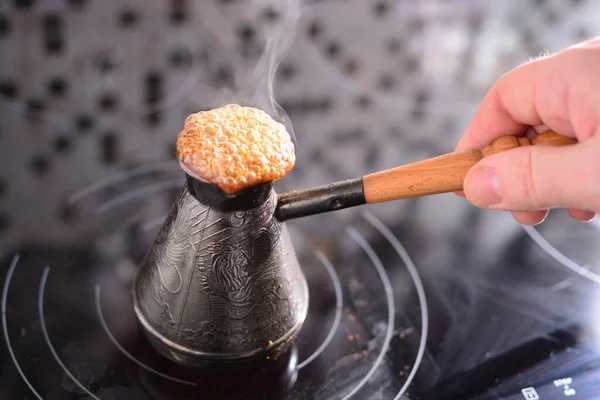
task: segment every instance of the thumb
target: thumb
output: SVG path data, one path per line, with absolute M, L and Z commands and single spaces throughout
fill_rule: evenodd
M 475 165 L 465 177 L 464 190 L 467 199 L 476 206 L 500 210 L 529 211 L 563 207 L 578 208 L 598 212 L 600 211 L 600 149 L 597 137 L 583 143 L 562 147 L 540 146 L 529 146 L 516 148 L 488 156 Z

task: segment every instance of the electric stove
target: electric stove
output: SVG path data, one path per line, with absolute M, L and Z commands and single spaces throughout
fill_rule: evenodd
M 280 357 L 250 370 L 198 371 L 181 367 L 160 356 L 143 337 L 133 312 L 131 291 L 137 265 L 164 219 L 110 218 L 109 214 L 129 213 L 150 197 L 141 188 L 116 194 L 94 206 L 88 217 L 103 228 L 93 245 L 73 248 L 23 246 L 3 262 L 2 320 L 4 336 L 0 385 L 2 398 L 85 399 L 401 399 L 512 399 L 561 398 L 593 399 L 600 397 L 600 356 L 598 352 L 598 288 L 600 277 L 591 262 L 596 260 L 600 227 L 596 220 L 588 225 L 570 221 L 566 214 L 556 210 L 540 228 L 524 228 L 496 259 L 478 265 L 466 259 L 468 244 L 448 238 L 456 248 L 441 264 L 431 263 L 421 249 L 427 246 L 414 223 L 392 229 L 369 208 L 353 210 L 359 217 L 351 224 L 337 226 L 338 235 L 322 238 L 309 238 L 292 222 L 288 222 L 309 286 L 310 300 L 309 315 L 295 345 Z M 139 169 L 83 189 L 71 198 L 75 208 L 119 179 L 131 180 Z M 336 224 L 325 216 L 319 216 L 322 224 Z M 173 171 L 173 182 L 182 183 Z
M 597 33 L 598 7 L 594 1 L 458 1 L 324 0 L 320 1 L 214 0 L 190 1 L 90 0 L 39 1 L 15 0 L 0 2 L 0 270 L 2 321 L 0 344 L 0 399 L 223 399 L 342 400 L 451 399 L 600 399 L 600 221 L 576 223 L 562 210 L 553 210 L 545 223 L 533 228 L 518 225 L 508 213 L 479 210 L 453 194 L 364 206 L 290 221 L 287 225 L 309 287 L 309 314 L 291 350 L 250 370 L 195 371 L 166 360 L 146 341 L 134 315 L 131 290 L 139 263 L 148 250 L 185 180 L 174 156 L 173 144 L 186 115 L 241 97 L 273 101 L 271 111 L 291 128 L 297 148 L 297 166 L 275 188 L 278 193 L 351 178 L 451 151 L 488 87 L 500 74 L 545 50 L 553 51 Z

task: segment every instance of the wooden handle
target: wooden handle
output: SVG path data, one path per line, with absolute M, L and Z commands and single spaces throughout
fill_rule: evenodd
M 505 136 L 498 138 L 490 145 L 480 150 L 475 150 L 451 153 L 411 164 L 405 165 L 364 176 L 363 181 L 366 203 L 375 203 L 436 194 L 461 191 L 466 174 L 478 161 L 487 156 L 521 146 L 538 145 L 562 146 L 578 143 L 575 139 L 566 137 L 551 131 L 547 131 L 538 135 L 532 140 L 525 137 Z

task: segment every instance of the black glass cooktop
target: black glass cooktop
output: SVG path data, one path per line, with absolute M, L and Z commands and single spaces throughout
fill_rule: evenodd
M 0 398 L 5 399 L 475 399 L 600 399 L 600 357 L 598 350 L 598 278 L 591 265 L 579 263 L 572 247 L 556 248 L 561 242 L 555 226 L 578 230 L 585 229 L 556 212 L 545 229 L 521 229 L 494 258 L 485 260 L 470 250 L 469 241 L 456 237 L 448 238 L 452 250 L 443 258 L 431 257 L 432 246 L 410 221 L 395 227 L 382 221 L 372 211 L 358 209 L 356 223 L 339 227 L 339 235 L 324 238 L 304 237 L 301 229 L 288 222 L 295 242 L 302 242 L 298 253 L 310 287 L 310 312 L 296 344 L 280 358 L 249 371 L 199 372 L 183 368 L 164 359 L 143 339 L 132 309 L 131 289 L 137 266 L 162 221 L 102 222 L 107 228 L 91 246 L 79 248 L 21 247 L 1 263 L 0 272 L 3 276 L 2 309 L 3 334 L 0 369 Z M 600 231 L 587 224 L 585 238 L 578 241 L 582 247 L 598 242 Z

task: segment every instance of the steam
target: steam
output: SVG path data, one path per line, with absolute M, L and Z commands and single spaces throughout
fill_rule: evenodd
M 248 101 L 255 102 L 255 106 L 264 110 L 276 118 L 285 125 L 296 146 L 297 142 L 290 119 L 285 111 L 276 101 L 274 93 L 274 84 L 276 72 L 279 65 L 288 52 L 295 37 L 296 25 L 300 15 L 300 8 L 298 0 L 288 0 L 287 5 L 287 10 L 282 19 L 282 23 L 275 27 L 273 31 L 267 34 L 265 47 L 261 56 L 249 80 L 251 90 L 249 94 Z
M 217 107 L 232 103 L 262 109 L 285 126 L 296 147 L 297 142 L 290 119 L 285 111 L 276 101 L 274 91 L 275 76 L 279 65 L 288 52 L 295 39 L 297 23 L 301 15 L 301 7 L 300 0 L 246 0 L 237 4 L 236 14 L 246 15 L 249 21 L 260 21 L 253 24 L 256 31 L 255 44 L 263 46 L 259 49 L 252 44 L 246 44 L 243 50 L 262 50 L 256 54 L 244 54 L 240 49 L 240 40 L 231 28 L 238 26 L 214 5 L 207 4 L 212 2 L 202 2 L 203 6 L 197 10 L 205 17 L 205 22 L 218 44 L 217 52 L 226 51 L 225 58 L 233 64 L 234 74 L 227 86 L 219 88 L 210 101 L 212 107 Z M 274 21 L 264 22 L 261 17 L 266 9 L 272 10 L 278 17 Z M 207 96 L 203 92 L 200 96 Z M 204 103 L 209 99 L 202 99 Z
M 274 82 L 278 66 L 287 54 L 295 38 L 296 26 L 301 14 L 299 0 L 254 0 L 254 4 L 258 5 L 260 9 L 271 7 L 280 13 L 280 20 L 269 29 L 265 31 L 265 46 L 256 64 L 247 76 L 242 76 L 239 101 L 243 105 L 253 106 L 262 109 L 285 125 L 296 146 L 297 142 L 290 119 L 285 111 L 276 101 L 274 93 Z

